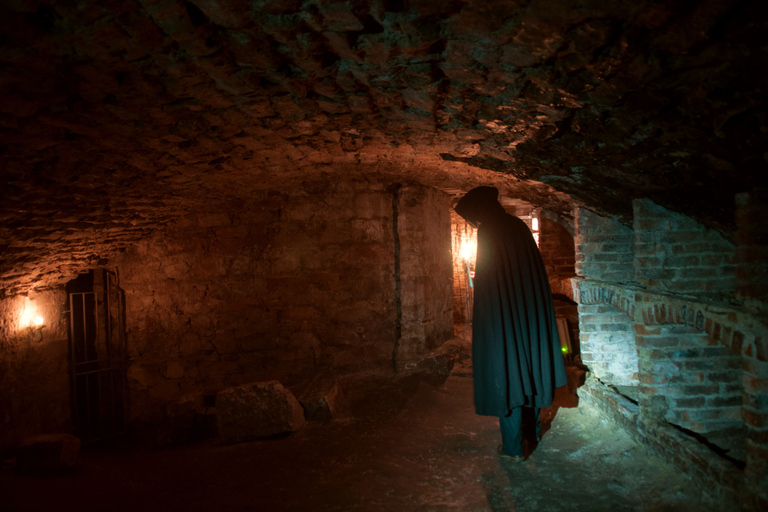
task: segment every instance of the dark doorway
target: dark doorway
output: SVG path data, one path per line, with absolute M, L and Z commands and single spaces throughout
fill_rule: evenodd
M 126 356 L 124 310 L 124 294 L 118 285 L 117 274 L 103 269 L 96 269 L 84 274 L 67 284 L 70 326 L 69 332 L 70 348 L 71 397 L 73 420 L 76 435 L 86 443 L 112 437 L 124 433 L 126 422 Z

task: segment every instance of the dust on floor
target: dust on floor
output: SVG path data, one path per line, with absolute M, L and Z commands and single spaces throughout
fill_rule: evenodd
M 415 375 L 395 379 L 379 377 L 347 382 L 349 407 L 340 418 L 328 425 L 313 425 L 283 439 L 224 445 L 214 440 L 160 451 L 125 447 L 83 452 L 81 466 L 71 474 L 48 478 L 15 475 L 7 470 L 0 473 L 2 510 L 218 511 L 242 510 L 265 511 L 463 511 L 683 511 L 700 512 L 720 510 L 715 504 L 705 502 L 700 491 L 672 468 L 647 453 L 616 426 L 577 405 L 575 397 L 562 387 L 556 407 L 543 412 L 547 422 L 543 439 L 537 446 L 529 445 L 527 461 L 518 464 L 499 457 L 495 451 L 499 441 L 498 420 L 473 414 L 471 376 L 463 374 L 442 377 Z

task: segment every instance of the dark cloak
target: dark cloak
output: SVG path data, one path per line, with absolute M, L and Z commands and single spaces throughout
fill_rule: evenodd
M 530 230 L 522 220 L 506 213 L 497 200 L 498 191 L 491 187 L 479 187 L 467 193 L 454 208 L 456 212 L 472 224 L 479 225 L 473 315 L 473 352 L 474 398 L 477 415 L 504 416 L 513 408 L 521 406 L 544 407 L 551 405 L 555 388 L 567 383 L 549 282 L 540 253 Z

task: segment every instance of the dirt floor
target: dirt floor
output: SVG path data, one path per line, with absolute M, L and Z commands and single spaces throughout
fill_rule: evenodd
M 497 419 L 474 415 L 472 403 L 472 381 L 469 372 L 457 367 L 451 376 L 413 375 L 396 379 L 371 376 L 345 382 L 349 407 L 331 424 L 310 426 L 285 438 L 229 445 L 213 440 L 162 450 L 116 447 L 82 451 L 77 470 L 65 475 L 43 477 L 15 475 L 8 467 L 0 473 L 0 509 L 10 511 L 245 511 L 573 511 L 713 511 L 719 508 L 703 501 L 700 492 L 674 470 L 650 455 L 612 424 L 577 406 L 576 395 L 561 387 L 554 407 L 543 411 L 545 430 L 541 443 L 529 442 L 526 462 L 512 462 L 495 454 L 500 438 Z

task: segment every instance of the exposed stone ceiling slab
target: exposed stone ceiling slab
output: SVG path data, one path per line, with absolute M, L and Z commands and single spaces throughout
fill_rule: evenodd
M 524 1 L 456 1 L 130 0 L 71 2 L 15 0 L 0 5 L 0 114 L 2 178 L 0 285 L 39 282 L 43 276 L 94 263 L 184 212 L 248 197 L 255 190 L 337 178 L 419 182 L 448 190 L 465 190 L 479 184 L 496 184 L 509 197 L 518 197 L 566 216 L 574 201 L 628 220 L 633 197 L 646 197 L 728 232 L 732 224 L 734 194 L 766 182 L 766 88 L 768 16 L 766 3 L 758 0 L 701 2 L 570 0 Z

